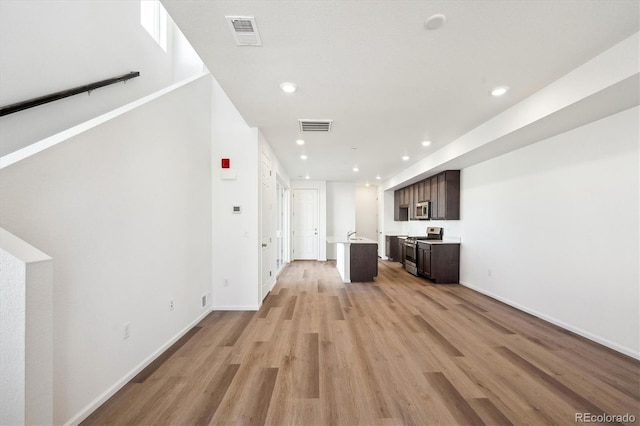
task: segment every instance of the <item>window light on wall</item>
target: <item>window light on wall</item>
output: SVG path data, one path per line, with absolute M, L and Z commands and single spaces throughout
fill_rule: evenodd
M 140 20 L 141 24 L 163 50 L 167 51 L 167 13 L 164 7 L 160 4 L 159 0 L 140 0 Z

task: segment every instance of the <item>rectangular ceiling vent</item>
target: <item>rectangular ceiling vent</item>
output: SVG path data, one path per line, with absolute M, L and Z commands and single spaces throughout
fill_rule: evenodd
M 312 131 L 317 132 L 328 132 L 331 130 L 332 120 L 324 119 L 298 119 L 301 132 L 308 132 Z
M 238 16 L 225 16 L 237 45 L 242 46 L 262 46 L 261 40 L 254 17 Z

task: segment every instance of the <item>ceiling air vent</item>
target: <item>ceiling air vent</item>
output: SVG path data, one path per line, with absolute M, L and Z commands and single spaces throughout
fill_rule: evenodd
M 225 16 L 233 35 L 237 45 L 242 46 L 262 46 L 261 40 L 254 17 L 238 16 Z
M 332 120 L 324 119 L 298 119 L 301 132 L 317 131 L 320 132 L 329 132 L 331 129 Z

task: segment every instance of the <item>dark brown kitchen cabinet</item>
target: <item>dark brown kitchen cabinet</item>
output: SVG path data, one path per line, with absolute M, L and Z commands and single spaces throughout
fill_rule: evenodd
M 438 212 L 438 195 L 437 176 L 432 176 L 434 177 L 429 178 L 430 195 L 431 207 L 430 205 L 431 213 L 431 219 L 436 219 Z
M 412 203 L 409 209 L 410 219 L 410 220 L 414 220 L 415 219 L 416 211 L 416 204 L 421 201 L 421 196 L 419 183 L 416 183 L 410 186 L 412 193 Z
M 445 173 L 441 173 L 436 176 L 438 192 L 437 197 L 437 210 L 436 219 L 444 219 L 446 214 L 446 183 L 445 179 L 446 177 Z
M 388 236 L 388 234 L 385 238 L 386 245 L 386 249 L 385 253 L 389 261 L 399 261 L 399 245 L 397 236 Z
M 423 185 L 423 201 L 430 201 L 431 199 L 431 194 L 430 179 L 426 179 L 422 181 Z
M 418 243 L 417 248 L 418 255 L 417 256 L 417 271 L 419 276 L 425 276 L 425 269 L 430 271 L 430 257 L 428 259 L 426 256 L 426 252 L 428 247 L 426 244 L 422 244 Z M 430 251 L 428 255 L 430 256 Z
M 456 243 L 437 243 L 433 244 L 418 241 L 418 274 L 427 278 L 436 283 L 459 283 L 459 260 L 460 244 Z
M 350 245 L 350 278 L 351 282 L 372 282 L 378 274 L 377 252 L 378 252 L 377 244 L 359 243 Z
M 427 193 L 426 188 L 428 185 L 428 180 L 423 180 L 414 184 L 414 204 L 421 202 L 428 201 L 429 201 L 429 199 Z
M 409 186 L 402 189 L 402 203 L 401 205 L 410 207 L 412 203 L 413 196 L 412 192 L 412 188 L 413 187 Z
M 458 220 L 460 217 L 460 174 L 459 170 L 447 170 L 431 178 L 431 199 L 432 203 L 431 210 L 431 218 L 438 220 Z
M 424 201 L 431 201 L 431 220 L 458 220 L 460 217 L 460 170 L 448 170 L 403 188 L 399 189 L 394 192 L 394 221 L 406 221 L 415 219 L 416 203 Z
M 409 221 L 409 208 L 403 204 L 404 190 L 400 189 L 394 192 L 394 221 Z

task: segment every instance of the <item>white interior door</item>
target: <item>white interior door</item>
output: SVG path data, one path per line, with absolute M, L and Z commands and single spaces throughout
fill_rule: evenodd
M 310 259 L 317 260 L 319 247 L 318 242 L 318 189 L 294 189 L 293 194 L 293 209 L 292 213 L 293 219 L 293 224 L 292 228 L 293 234 L 293 259 Z
M 271 170 L 271 161 L 263 152 L 261 166 L 261 216 L 262 220 L 261 243 L 261 301 L 265 298 L 271 289 L 272 285 L 273 277 L 272 256 L 273 228 L 272 224 L 274 219 L 273 206 L 273 198 L 271 192 L 272 181 Z

